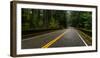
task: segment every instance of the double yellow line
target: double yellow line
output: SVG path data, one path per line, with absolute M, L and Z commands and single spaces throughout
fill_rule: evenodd
M 40 48 L 47 48 L 57 41 L 58 40 L 63 36 L 65 36 L 63 35 L 67 32 L 65 32 L 63 33 L 56 38 L 52 40 L 42 47 Z

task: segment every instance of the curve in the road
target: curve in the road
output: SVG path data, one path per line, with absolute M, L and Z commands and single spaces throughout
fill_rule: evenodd
M 56 38 L 51 41 L 42 47 L 43 48 L 47 48 L 58 40 L 67 32 L 65 32 L 63 33 Z

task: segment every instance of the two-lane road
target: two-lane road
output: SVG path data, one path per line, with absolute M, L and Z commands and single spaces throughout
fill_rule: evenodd
M 86 42 L 84 41 L 77 31 L 77 30 L 71 27 L 70 28 L 56 31 L 49 33 L 36 36 L 22 40 L 22 49 L 26 49 L 37 48 L 43 48 L 56 47 L 67 47 L 80 46 L 87 46 Z

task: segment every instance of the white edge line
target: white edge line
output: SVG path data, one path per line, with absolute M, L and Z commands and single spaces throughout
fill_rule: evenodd
M 34 36 L 35 37 L 32 37 L 28 39 L 24 39 L 21 41 L 29 40 L 35 38 L 38 36 Z M 47 34 L 39 35 L 38 37 L 40 37 L 45 36 L 50 34 L 48 32 Z
M 45 36 L 58 31 L 59 30 L 51 32 L 50 33 L 44 34 L 38 36 L 39 37 Z M 35 37 L 32 37 L 28 39 L 24 39 L 21 41 L 30 40 L 37 37 L 37 36 L 33 36 Z
M 88 45 L 81 36 L 78 32 L 76 32 L 79 36 L 85 45 L 88 46 Z

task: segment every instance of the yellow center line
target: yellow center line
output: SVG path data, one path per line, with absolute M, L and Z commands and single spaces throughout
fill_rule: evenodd
M 54 39 L 52 40 L 42 47 L 40 48 L 48 48 L 50 46 L 62 37 L 66 32 L 63 33 Z

